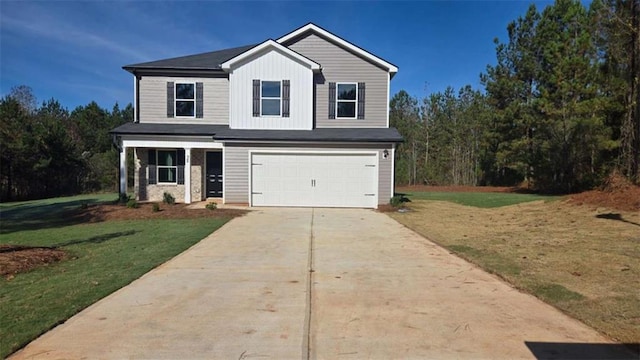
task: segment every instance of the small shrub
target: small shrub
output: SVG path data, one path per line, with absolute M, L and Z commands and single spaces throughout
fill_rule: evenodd
M 160 207 L 158 203 L 153 203 L 152 206 L 152 212 L 158 212 L 160 211 Z
M 168 192 L 164 192 L 163 195 L 163 203 L 171 205 L 174 205 L 175 203 L 175 198 L 172 194 Z
M 217 208 L 217 204 L 215 202 L 211 202 L 207 204 L 206 204 L 205 208 L 209 210 L 216 210 Z
M 138 208 L 139 206 L 138 202 L 134 199 L 130 199 L 126 204 L 127 208 Z
M 390 199 L 390 203 L 392 207 L 398 208 L 402 206 L 406 202 L 410 202 L 410 200 L 403 195 L 405 194 L 396 194 Z

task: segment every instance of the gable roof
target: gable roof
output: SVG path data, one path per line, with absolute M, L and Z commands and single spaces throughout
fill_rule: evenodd
M 221 64 L 221 68 L 227 72 L 233 65 L 238 62 L 251 57 L 269 48 L 271 48 L 279 51 L 307 66 L 314 71 L 318 71 L 321 69 L 321 65 L 304 56 L 278 43 L 271 39 L 264 42 L 249 49 L 244 52 L 237 55 Z
M 392 76 L 399 71 L 398 70 L 397 66 L 384 60 L 365 50 L 347 41 L 312 23 L 307 24 L 283 36 L 276 40 L 277 42 L 282 44 L 299 37 L 309 32 L 314 33 L 334 43 L 343 48 L 376 64 L 387 70 Z
M 166 59 L 123 66 L 123 69 L 132 72 L 137 69 L 152 69 L 175 70 L 221 70 L 221 64 L 230 59 L 251 49 L 257 45 L 250 45 L 204 53 L 185 56 Z

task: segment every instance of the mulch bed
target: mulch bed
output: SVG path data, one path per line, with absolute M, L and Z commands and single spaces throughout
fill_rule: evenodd
M 625 178 L 617 173 L 614 173 L 608 177 L 601 189 L 592 190 L 572 195 L 568 198 L 567 202 L 579 205 L 586 204 L 601 207 L 624 211 L 640 211 L 640 187 L 633 184 Z
M 60 249 L 41 247 L 33 247 L 10 245 L 0 245 L 0 275 L 10 280 L 15 274 L 28 271 L 36 267 L 43 266 L 62 260 L 67 256 L 66 252 Z
M 172 205 L 164 204 L 160 204 L 160 211 L 154 212 L 152 203 L 140 203 L 138 208 L 128 208 L 127 206 L 111 204 L 89 205 L 87 208 L 74 211 L 71 216 L 78 217 L 87 222 L 96 222 L 116 220 L 133 220 L 156 219 L 180 219 L 203 218 L 225 218 L 241 216 L 247 213 L 247 211 L 231 209 L 223 209 L 209 210 L 204 208 L 200 209 L 190 209 L 184 204 L 176 204 Z

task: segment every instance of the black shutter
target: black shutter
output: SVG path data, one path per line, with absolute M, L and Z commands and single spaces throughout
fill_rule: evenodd
M 167 117 L 169 118 L 173 118 L 174 116 L 174 82 L 167 82 Z
M 197 82 L 196 85 L 196 102 L 195 106 L 196 118 L 203 118 L 203 83 L 201 82 Z
M 254 78 L 253 83 L 253 117 L 259 117 L 260 115 L 260 80 L 255 80 Z
M 185 162 L 185 150 L 183 149 L 177 149 L 177 180 L 177 184 L 184 184 Z
M 358 82 L 358 90 L 357 107 L 358 105 L 357 112 L 357 118 L 360 119 L 364 119 L 365 117 L 365 83 L 360 82 L 359 84 Z
M 282 83 L 282 116 L 285 117 L 289 117 L 290 115 L 290 80 L 283 80 Z
M 183 165 L 178 165 L 177 168 L 177 184 L 183 185 L 185 180 L 184 179 L 185 166 Z
M 156 160 L 156 150 L 154 149 L 148 149 L 148 184 L 156 184 L 157 182 Z
M 331 119 L 335 119 L 336 117 L 336 83 L 334 82 L 329 82 L 328 107 L 328 118 Z

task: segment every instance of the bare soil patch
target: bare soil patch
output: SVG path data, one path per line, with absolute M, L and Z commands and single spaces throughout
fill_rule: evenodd
M 17 273 L 25 272 L 37 267 L 44 266 L 64 259 L 67 255 L 64 250 L 53 248 L 33 247 L 9 245 L 4 245 L 0 244 L 0 275 L 10 279 Z
M 186 204 L 160 205 L 160 211 L 154 212 L 152 203 L 143 203 L 137 208 L 129 208 L 123 205 L 107 204 L 90 205 L 72 210 L 63 215 L 70 220 L 79 220 L 71 223 L 83 222 L 90 223 L 107 221 L 124 220 L 169 219 L 214 218 L 225 218 L 243 216 L 248 211 L 229 209 L 220 209 L 212 210 L 187 208 Z M 0 275 L 9 279 L 15 274 L 29 271 L 35 268 L 65 259 L 66 253 L 63 249 L 40 247 L 30 247 L 5 244 L 0 244 Z
M 628 343 L 640 343 L 640 232 L 640 211 L 613 211 L 609 208 L 558 201 L 537 201 L 496 208 L 480 208 L 464 206 L 449 202 L 416 200 L 407 205 L 412 210 L 406 213 L 389 213 L 392 217 L 436 243 L 498 275 L 518 288 L 535 295 L 616 340 Z
M 577 205 L 587 204 L 597 206 L 605 207 L 618 210 L 629 211 L 640 211 L 640 187 L 633 184 L 621 175 L 617 173 L 613 173 L 608 178 L 600 189 L 588 191 L 570 196 L 568 201 Z

